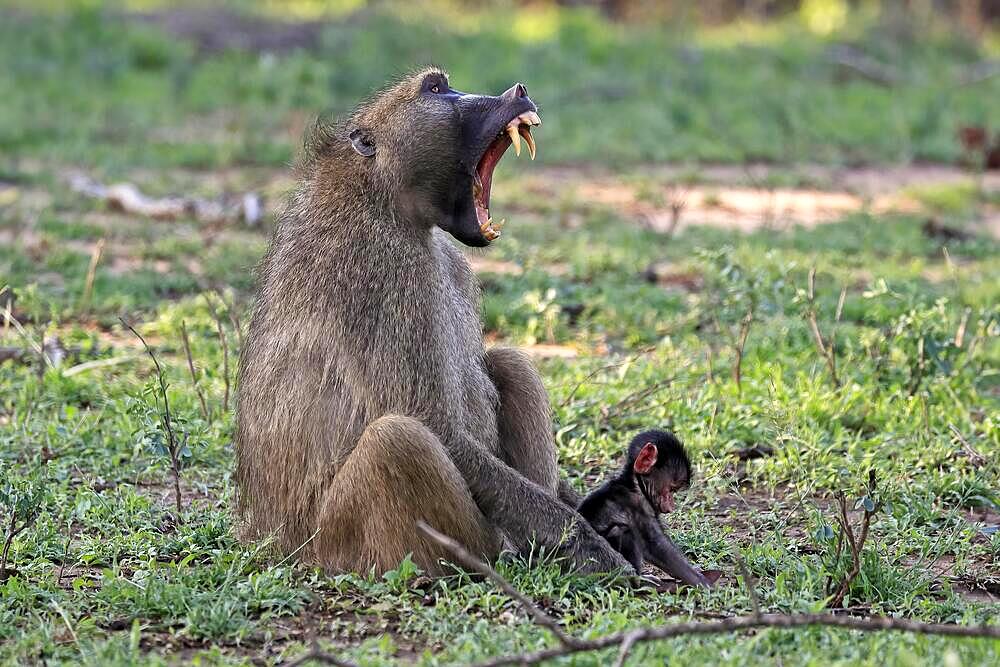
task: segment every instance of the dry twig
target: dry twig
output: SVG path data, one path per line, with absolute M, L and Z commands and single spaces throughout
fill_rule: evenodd
M 753 318 L 753 310 L 751 305 L 742 321 L 739 335 L 734 346 L 736 359 L 733 369 L 733 377 L 737 386 L 738 394 L 742 396 L 742 388 L 741 384 L 742 374 L 742 364 L 745 346 Z
M 460 564 L 484 576 L 494 582 L 506 594 L 520 604 L 537 624 L 549 630 L 559 641 L 565 647 L 574 647 L 579 645 L 582 641 L 566 634 L 558 622 L 539 608 L 529 599 L 517 590 L 489 565 L 475 557 L 460 544 L 449 537 L 439 532 L 422 521 L 417 521 L 417 528 L 427 536 L 442 546 L 458 560 Z
M 988 461 L 986 457 L 975 449 L 968 441 L 957 427 L 953 423 L 949 423 L 949 428 L 959 441 L 973 466 L 981 466 L 986 465 Z
M 839 297 L 834 319 L 835 323 L 840 323 L 842 316 L 847 293 L 847 287 L 843 286 Z
M 225 297 L 221 289 L 215 288 L 214 292 L 225 309 L 229 319 L 237 338 L 237 344 L 242 351 L 243 346 L 243 342 L 241 322 L 236 309 L 236 302 L 230 303 Z
M 213 311 L 215 317 L 218 335 L 223 354 L 224 393 L 223 402 L 223 413 L 228 412 L 229 406 L 230 386 L 229 353 L 228 342 L 221 320 Z
M 89 312 L 94 282 L 96 277 L 96 271 L 102 256 L 106 242 L 106 238 L 101 238 L 95 246 L 92 252 L 85 280 L 84 290 L 81 301 L 81 311 L 84 315 Z
M 623 366 L 632 364 L 640 358 L 656 350 L 656 346 L 651 346 L 641 350 L 625 359 L 609 363 L 594 370 L 589 373 L 575 385 L 568 395 L 560 404 L 560 408 L 566 407 L 572 400 L 581 387 L 603 372 L 608 371 Z
M 827 58 L 830 63 L 853 72 L 872 83 L 888 87 L 892 86 L 900 82 L 903 78 L 897 70 L 891 66 L 882 63 L 854 47 L 842 44 L 833 46 L 828 52 Z
M 925 340 L 922 335 L 918 340 L 917 345 L 917 358 L 916 362 L 911 369 L 911 378 L 908 390 L 908 396 L 914 396 L 922 383 L 927 371 L 927 362 L 925 352 Z
M 832 382 L 837 389 L 841 386 L 837 375 L 836 364 L 836 355 L 832 338 L 828 341 L 824 340 L 818 324 L 815 303 L 815 280 L 816 270 L 814 266 L 808 273 L 808 302 L 807 319 L 818 351 L 825 361 L 829 371 Z
M 47 366 L 52 366 L 53 362 L 44 346 L 44 336 L 41 344 L 31 336 L 17 318 L 14 317 L 11 308 L 9 299 L 4 310 L 5 324 L 13 324 L 15 329 L 24 339 L 41 360 L 43 369 Z
M 740 556 L 736 555 L 735 558 L 750 599 L 754 617 L 760 617 L 762 614 L 762 610 L 756 589 L 754 580 L 747 567 L 744 561 Z
M 971 314 L 971 308 L 966 307 L 964 311 L 954 338 L 954 346 L 957 348 L 962 348 L 964 343 L 969 318 Z
M 290 662 L 282 663 L 282 667 L 299 667 L 311 663 L 317 663 L 329 665 L 333 665 L 336 667 L 358 667 L 357 663 L 344 659 L 338 658 L 322 650 L 319 646 L 317 642 L 313 641 L 309 652 Z
M 199 382 L 196 370 L 194 365 L 187 331 L 185 322 L 182 319 L 181 326 L 182 340 L 184 347 L 189 371 L 196 394 L 199 400 L 203 417 L 206 421 L 210 421 L 210 415 L 205 397 Z

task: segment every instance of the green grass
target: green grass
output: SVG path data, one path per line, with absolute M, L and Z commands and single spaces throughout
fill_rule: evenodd
M 919 234 L 919 219 L 850 219 L 809 231 L 742 235 L 697 227 L 669 240 L 596 210 L 577 231 L 562 230 L 554 213 L 515 223 L 490 255 L 525 266 L 521 276 L 485 276 L 486 329 L 514 342 L 553 342 L 611 354 L 542 362 L 543 375 L 554 402 L 559 453 L 570 477 L 583 488 L 611 469 L 629 433 L 653 424 L 677 428 L 698 460 L 699 477 L 673 527 L 677 541 L 703 565 L 731 573 L 719 591 L 646 595 L 514 561 L 502 571 L 579 633 L 596 635 L 678 615 L 745 612 L 750 602 L 732 578 L 735 553 L 747 560 L 769 611 L 806 611 L 822 607 L 826 575 L 843 571 L 818 533 L 833 522 L 832 493 L 862 494 L 864 470 L 877 469 L 881 496 L 891 505 L 874 522 L 872 545 L 848 599 L 854 610 L 948 622 L 976 622 L 995 617 L 1000 608 L 967 592 L 970 580 L 992 585 L 1000 560 L 996 517 L 979 523 L 975 514 L 1000 505 L 998 394 L 1000 383 L 1000 254 L 996 243 L 982 240 L 949 245 L 950 256 L 961 267 L 954 280 L 930 281 L 922 274 L 944 264 L 940 247 Z M 230 526 L 231 414 L 220 415 L 223 387 L 221 350 L 207 303 L 218 299 L 172 269 L 142 282 L 142 271 L 112 279 L 100 271 L 93 306 L 98 329 L 75 311 L 74 290 L 26 289 L 32 268 L 12 271 L 26 319 L 50 320 L 49 331 L 100 358 L 135 355 L 123 364 L 66 377 L 57 369 L 39 376 L 32 366 L 0 365 L 3 474 L 44 485 L 39 521 L 14 542 L 14 563 L 21 574 L 1 584 L 0 659 L 13 663 L 44 658 L 51 664 L 143 664 L 204 651 L 207 663 L 238 663 L 253 655 L 295 654 L 297 629 L 316 627 L 364 664 L 377 664 L 397 654 L 435 665 L 539 646 L 546 641 L 498 591 L 458 576 L 412 589 L 414 572 L 329 577 L 235 542 Z M 910 664 L 959 658 L 963 664 L 985 664 L 996 657 L 997 643 L 805 630 L 767 631 L 736 641 L 731 637 L 681 639 L 639 650 L 636 661 L 741 664 L 830 664 Z M 158 432 L 149 399 L 150 364 L 111 317 L 123 307 L 141 321 L 167 365 L 172 409 L 192 450 L 182 477 L 187 506 L 178 525 L 170 519 L 172 499 L 166 463 L 148 447 Z M 841 388 L 832 386 L 807 330 L 802 293 L 810 266 L 817 266 L 819 326 L 836 340 Z M 704 277 L 703 289 L 689 293 L 647 284 L 638 274 L 651 260 L 668 261 Z M 203 419 L 180 349 L 179 325 L 186 320 L 213 419 Z M 731 380 L 732 337 L 751 302 L 756 313 L 743 364 L 742 395 Z M 186 236 L 173 237 L 159 222 L 126 224 L 161 234 L 154 257 L 177 260 L 193 250 Z M 87 260 L 57 254 L 46 266 L 77 287 Z M 770 445 L 773 455 L 738 465 L 733 452 L 756 443 Z M 966 459 L 951 426 L 992 462 L 984 468 Z M 964 309 L 970 309 L 965 346 L 952 342 Z M 848 286 L 841 322 L 832 322 L 841 286 Z M 606 664 L 608 655 L 580 656 L 572 664 Z M 669 377 L 674 380 L 635 403 L 635 395 Z M 571 323 L 567 306 L 579 303 L 585 308 Z M 546 266 L 571 266 L 567 273 L 551 275 Z M 244 270 L 232 271 L 234 284 L 245 284 Z M 227 255 L 200 254 L 205 265 Z M 246 298 L 240 287 L 227 298 Z M 926 364 L 918 367 L 921 340 Z
M 252 268 L 265 249 L 270 228 L 149 220 L 113 213 L 65 187 L 67 169 L 133 182 L 152 195 L 262 190 L 274 207 L 297 136 L 293 119 L 326 106 L 341 110 L 402 65 L 435 60 L 450 67 L 456 87 L 499 91 L 520 78 L 544 106 L 539 155 L 550 162 L 742 161 L 752 157 L 781 161 L 763 187 L 815 185 L 794 163 L 957 158 L 954 124 L 997 121 L 988 101 L 1000 94 L 998 80 L 954 90 L 949 73 L 984 54 L 938 35 L 915 45 L 879 43 L 871 25 L 835 37 L 856 40 L 912 77 L 894 89 L 838 79 L 824 62 L 825 43 L 788 23 L 743 44 L 704 30 L 682 43 L 668 27 L 626 31 L 585 12 L 555 13 L 533 33 L 521 22 L 434 21 L 426 14 L 361 14 L 327 28 L 316 50 L 259 58 L 237 53 L 201 54 L 186 42 L 88 10 L 43 16 L 21 13 L 0 28 L 0 294 L 10 286 L 25 335 L 0 324 L 0 347 L 26 349 L 45 334 L 58 337 L 70 354 L 60 367 L 0 362 L 0 513 L 13 504 L 38 519 L 14 540 L 10 561 L 17 574 L 0 583 L 0 665 L 270 664 L 301 654 L 313 633 L 331 650 L 364 664 L 453 664 L 550 645 L 552 640 L 495 587 L 460 573 L 431 583 L 406 562 L 393 572 L 330 576 L 235 540 L 232 524 L 232 414 L 223 409 L 226 376 L 213 308 L 226 332 L 231 379 L 241 342 L 236 327 L 252 301 Z M 538 362 L 553 403 L 559 459 L 573 484 L 586 489 L 613 468 L 631 432 L 654 425 L 675 428 L 696 458 L 696 480 L 670 524 L 674 538 L 702 566 L 727 573 L 719 589 L 659 594 L 630 590 L 610 581 L 563 574 L 549 555 L 497 565 L 514 584 L 583 637 L 706 615 L 749 613 L 752 603 L 735 575 L 737 555 L 747 563 L 766 611 L 805 612 L 824 608 L 826 579 L 842 577 L 848 563 L 834 558 L 835 495 L 861 498 L 868 469 L 876 469 L 882 508 L 847 601 L 850 611 L 956 623 L 997 622 L 1000 533 L 1000 242 L 981 234 L 944 244 L 921 231 L 927 215 L 854 213 L 827 225 L 740 233 L 692 223 L 673 237 L 646 230 L 629 214 L 580 197 L 585 170 L 560 171 L 556 194 L 535 194 L 528 185 L 546 171 L 524 161 L 500 169 L 494 199 L 510 220 L 503 239 L 484 254 L 521 272 L 482 274 L 485 328 L 491 339 L 529 346 L 558 345 L 579 355 Z M 811 629 L 674 639 L 637 648 L 630 664 L 849 665 L 995 664 L 1000 642 Z M 151 362 L 117 316 L 135 323 L 165 364 L 172 415 L 190 450 L 182 470 L 183 511 L 174 518 L 172 479 L 163 455 Z M 908 193 L 948 226 L 968 231 L 997 201 L 971 174 L 970 185 L 928 183 Z M 835 345 L 839 386 L 833 383 L 808 328 L 807 276 L 815 266 L 818 327 Z M 664 206 L 668 183 L 633 163 L 620 177 L 646 205 Z M 737 387 L 732 375 L 739 324 L 751 306 L 754 314 Z M 180 342 L 184 322 L 210 415 L 203 415 Z M 83 299 L 92 250 L 100 237 L 107 241 L 88 306 Z M 652 285 L 642 274 L 655 261 L 691 281 Z M 615 658 L 608 652 L 575 657 L 560 664 L 605 665 Z M 740 461 L 736 452 L 759 444 L 771 448 L 764 458 Z M 598 132 L 594 117 L 622 121 Z M 685 182 L 702 180 L 694 165 Z

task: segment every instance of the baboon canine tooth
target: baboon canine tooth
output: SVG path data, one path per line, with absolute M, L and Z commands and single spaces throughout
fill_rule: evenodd
M 536 145 L 530 131 L 530 128 L 522 125 L 518 129 L 520 135 L 524 138 L 528 148 L 531 160 L 534 160 L 536 155 Z
M 510 137 L 514 147 L 516 155 L 519 156 L 521 151 L 520 138 L 518 131 L 515 126 L 509 124 L 506 128 L 507 133 Z

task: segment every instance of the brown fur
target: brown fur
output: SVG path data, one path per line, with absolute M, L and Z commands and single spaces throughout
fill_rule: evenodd
M 426 104 L 418 88 L 426 70 L 387 88 L 361 107 L 343 124 L 317 128 L 300 167 L 301 182 L 281 217 L 258 275 L 258 298 L 241 361 L 236 435 L 238 513 L 246 539 L 275 538 L 278 547 L 334 571 L 393 568 L 409 552 L 423 568 L 436 572 L 440 550 L 416 533 L 413 524 L 419 518 L 489 557 L 496 554 L 502 538 L 523 551 L 536 542 L 562 551 L 586 568 L 608 570 L 626 564 L 557 494 L 558 475 L 548 402 L 540 377 L 522 353 L 508 349 L 484 350 L 479 315 L 479 290 L 467 262 L 436 224 L 429 201 L 449 183 L 457 140 L 455 121 Z M 356 127 L 371 133 L 378 148 L 373 158 L 360 157 L 346 137 Z

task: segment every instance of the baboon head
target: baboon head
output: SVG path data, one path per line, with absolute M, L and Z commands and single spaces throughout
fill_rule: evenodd
M 508 147 L 513 144 L 519 155 L 522 136 L 533 159 L 536 149 L 529 127 L 540 124 L 535 104 L 528 98 L 525 86 L 518 83 L 499 96 L 468 94 L 452 89 L 446 72 L 430 68 L 402 79 L 359 107 L 340 130 L 337 139 L 350 145 L 351 150 L 340 154 L 352 162 L 350 172 L 367 176 L 376 191 L 390 193 L 386 200 L 393 218 L 425 229 L 437 224 L 467 246 L 485 246 L 500 235 L 501 222 L 493 222 L 489 210 L 493 170 Z M 399 233 L 413 232 L 403 225 Z

